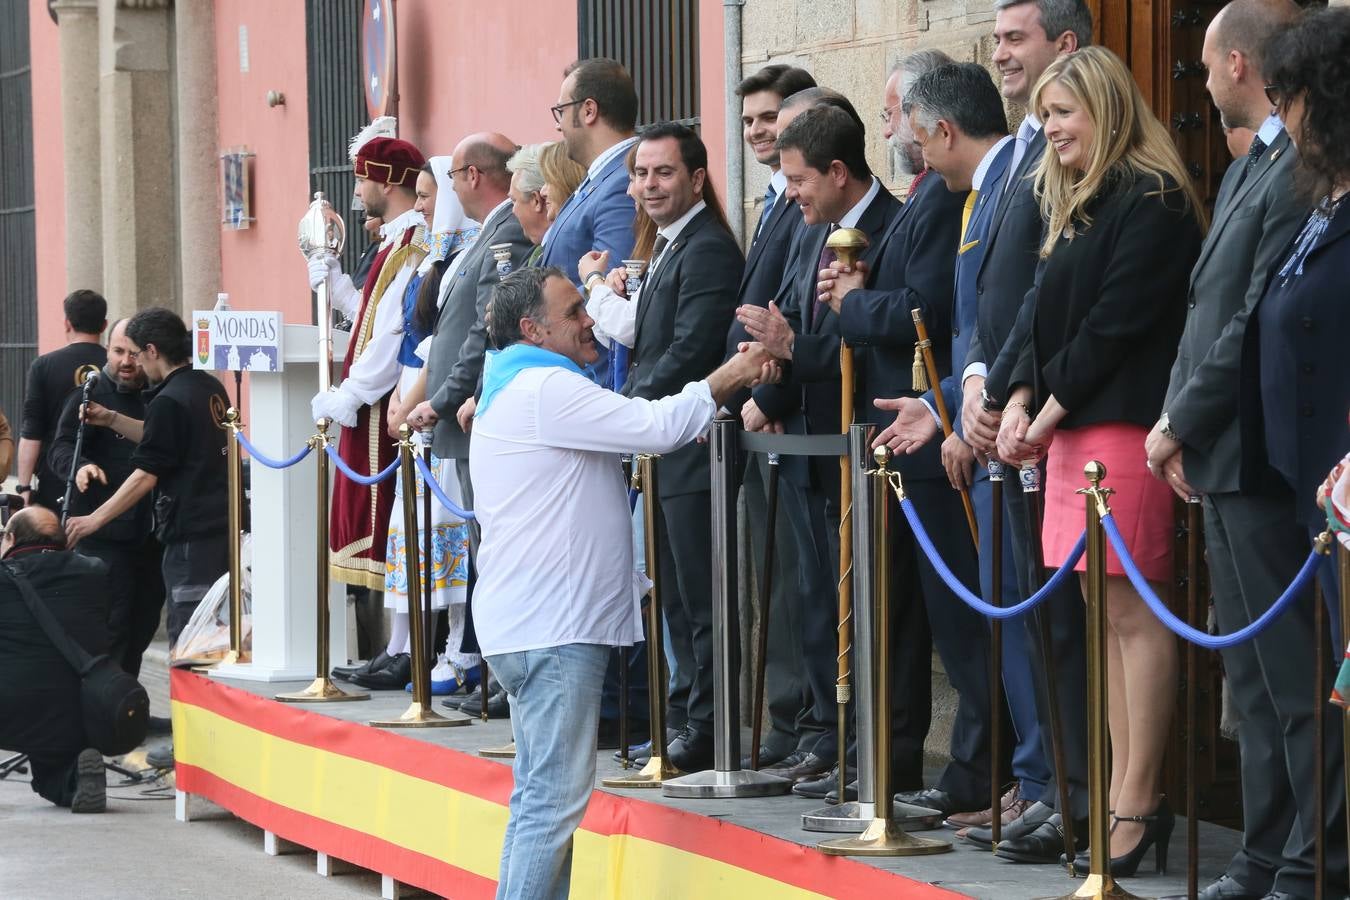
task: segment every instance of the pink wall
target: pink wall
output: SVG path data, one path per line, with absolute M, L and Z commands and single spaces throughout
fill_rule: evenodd
M 235 308 L 280 310 L 288 323 L 310 322 L 310 295 L 306 282 L 305 265 L 296 245 L 296 227 L 309 202 L 307 84 L 304 3 L 267 0 L 236 0 L 215 4 L 218 105 L 218 148 L 244 145 L 257 156 L 252 162 L 252 215 L 257 219 L 248 230 L 221 232 L 222 285 Z M 248 27 L 249 72 L 240 72 L 240 26 Z M 264 100 L 269 89 L 283 92 L 286 104 L 269 109 Z M 219 194 L 219 181 L 200 189 Z
M 724 60 L 723 9 L 720 0 L 699 0 L 699 59 L 701 136 L 708 150 L 709 170 L 719 197 L 731 218 L 736 217 L 740 202 L 739 198 L 728 199 L 726 183 L 725 121 Z
M 498 0 L 489 4 L 447 4 L 440 0 L 399 0 L 397 7 L 400 110 L 400 136 L 414 142 L 427 155 L 449 155 L 462 137 L 476 131 L 499 131 L 520 145 L 558 138 L 549 109 L 556 101 L 564 67 L 576 57 L 576 2 L 540 2 L 536 0 Z
M 65 257 L 66 242 L 64 210 L 63 139 L 58 29 L 48 13 L 45 0 L 29 0 L 29 15 L 33 125 L 35 215 L 37 259 L 38 337 L 40 353 L 60 347 L 64 341 L 62 300 L 66 292 Z M 100 235 L 70 236 L 73 240 L 100 241 Z

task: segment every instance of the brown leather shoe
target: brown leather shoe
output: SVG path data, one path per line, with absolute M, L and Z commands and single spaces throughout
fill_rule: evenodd
M 992 808 L 973 812 L 954 813 L 946 818 L 944 823 L 949 827 L 960 829 L 989 826 L 992 821 Z M 1020 794 L 1020 783 L 1014 783 L 1013 787 L 1003 795 L 1000 801 L 1000 807 L 1002 811 L 1001 820 L 1004 825 L 1020 815 L 1031 802 L 1022 800 Z

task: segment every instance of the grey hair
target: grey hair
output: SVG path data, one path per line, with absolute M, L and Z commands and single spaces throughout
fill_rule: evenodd
M 544 284 L 552 277 L 567 278 L 560 268 L 551 267 L 529 267 L 516 270 L 505 277 L 493 288 L 487 324 L 492 341 L 497 348 L 504 348 L 524 339 L 519 323 L 523 319 L 540 320 L 544 315 L 545 309 Z
M 1082 0 L 995 0 L 995 10 L 999 11 L 1028 3 L 1035 3 L 1039 9 L 1041 24 L 1047 40 L 1053 41 L 1066 32 L 1073 32 L 1077 40 L 1077 44 L 1079 49 L 1091 45 L 1093 24 L 1091 12 Z
M 540 165 L 540 156 L 546 144 L 537 143 L 523 146 L 514 153 L 506 164 L 507 172 L 520 175 L 520 190 L 527 195 L 537 194 L 546 184 Z
M 891 73 L 902 72 L 902 81 L 906 86 L 922 75 L 940 66 L 952 64 L 954 60 L 944 51 L 934 48 L 924 48 L 900 58 L 892 67 Z
M 1008 129 L 1002 98 L 987 69 L 976 63 L 952 64 L 936 67 L 917 78 L 907 87 L 901 110 L 907 115 L 911 114 L 922 127 L 931 133 L 941 118 L 955 126 L 966 136 L 977 139 L 1007 135 Z

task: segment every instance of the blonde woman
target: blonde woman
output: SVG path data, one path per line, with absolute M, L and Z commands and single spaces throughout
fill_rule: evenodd
M 1083 527 L 1083 466 L 1093 458 L 1106 464 L 1113 512 L 1140 569 L 1160 589 L 1171 577 L 1172 491 L 1147 472 L 1143 440 L 1159 414 L 1184 322 L 1189 272 L 1198 255 L 1204 229 L 1200 201 L 1164 126 L 1154 117 L 1122 61 L 1105 48 L 1089 47 L 1060 58 L 1042 74 L 1030 101 L 1044 123 L 1048 148 L 1035 175 L 1037 196 L 1047 224 L 1027 334 L 1008 382 L 1013 388 L 1003 416 L 998 454 L 1009 463 L 1046 457 L 1044 563 L 1057 567 L 1068 555 Z M 1108 681 L 1113 769 L 1110 788 L 1112 872 L 1131 876 L 1152 845 L 1159 870 L 1164 869 L 1174 817 L 1158 790 L 1177 678 L 1177 643 L 1134 592 L 1115 553 L 1108 550 Z M 1088 858 L 1081 853 L 1074 867 L 1086 872 Z
M 544 186 L 540 193 L 545 198 L 547 219 L 553 222 L 561 209 L 586 176 L 586 169 L 568 157 L 565 144 L 561 140 L 544 144 L 539 155 L 539 168 L 544 181 Z

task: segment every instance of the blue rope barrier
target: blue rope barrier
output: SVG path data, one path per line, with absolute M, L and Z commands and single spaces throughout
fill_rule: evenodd
M 366 486 L 372 486 L 386 479 L 395 473 L 400 462 L 396 458 L 387 468 L 373 476 L 363 476 L 353 470 L 346 462 L 342 460 L 335 447 L 331 445 L 326 446 L 325 451 L 333 463 L 344 476 L 354 483 Z
M 452 501 L 443 491 L 434 475 L 422 457 L 415 456 L 414 461 L 425 482 L 439 503 L 452 514 L 466 521 L 476 520 L 475 514 L 471 511 L 463 509 Z
M 1102 517 L 1102 525 L 1124 568 L 1131 583 L 1154 615 L 1174 634 L 1201 647 L 1214 650 L 1224 649 L 1246 641 L 1265 630 L 1275 618 L 1282 614 L 1309 585 L 1318 567 L 1326 558 L 1313 549 L 1294 580 L 1277 600 L 1257 619 L 1235 632 L 1225 635 L 1213 636 L 1193 628 L 1173 614 L 1154 592 L 1131 557 L 1112 514 Z
M 245 436 L 242 431 L 238 431 L 237 436 L 240 444 L 247 452 L 251 458 L 271 469 L 284 469 L 295 465 L 307 457 L 312 450 L 311 446 L 307 445 L 295 455 L 287 459 L 279 461 L 271 458 L 260 452 Z
M 1041 603 L 1056 590 L 1073 571 L 1086 549 L 1086 530 L 1081 534 L 1068 558 L 1036 593 L 1016 605 L 1004 607 L 991 605 L 968 590 L 954 574 L 938 553 L 922 524 L 910 500 L 906 498 L 901 503 L 902 510 L 921 548 L 940 576 L 955 595 L 973 609 L 988 618 L 1007 619 L 1025 613 Z

